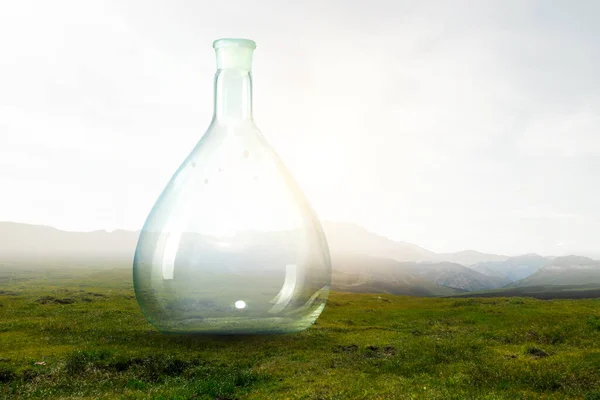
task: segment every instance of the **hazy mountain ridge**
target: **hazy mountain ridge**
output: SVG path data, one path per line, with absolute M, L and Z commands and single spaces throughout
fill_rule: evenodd
M 139 231 L 116 230 L 112 232 L 101 230 L 86 232 L 65 231 L 46 226 L 11 222 L 0 222 L 0 257 L 4 258 L 42 256 L 75 256 L 79 255 L 93 257 L 132 257 L 138 240 Z M 347 252 L 410 262 L 432 262 L 447 261 L 452 262 L 465 257 L 474 257 L 493 260 L 503 256 L 489 255 L 468 250 L 463 252 L 442 254 L 438 254 L 411 243 L 394 241 L 388 238 L 371 232 L 355 224 L 324 221 L 323 226 L 331 253 Z
M 329 248 L 331 253 L 344 253 L 365 254 L 373 257 L 388 258 L 398 261 L 436 261 L 437 255 L 433 252 L 411 243 L 395 241 L 381 235 L 371 232 L 364 228 L 354 224 L 349 223 L 324 221 L 322 225 L 328 242 Z
M 584 257 L 545 257 L 535 254 L 512 257 L 483 253 L 471 250 L 441 254 L 433 252 L 411 243 L 394 241 L 354 224 L 324 221 L 323 225 L 332 257 L 333 276 L 332 283 L 334 290 L 361 292 L 381 292 L 422 296 L 451 295 L 466 291 L 476 291 L 509 287 L 541 285 L 600 283 L 600 262 Z M 0 263 L 32 263 L 41 265 L 45 262 L 58 261 L 68 264 L 104 265 L 109 261 L 124 267 L 131 266 L 139 232 L 120 230 L 113 231 L 69 232 L 50 227 L 9 222 L 0 222 Z M 257 247 L 262 258 L 272 253 L 269 246 L 286 247 L 287 236 L 271 233 L 267 242 Z M 261 263 L 259 257 L 253 263 Z
M 491 261 L 479 263 L 471 266 L 471 268 L 486 275 L 504 278 L 511 282 L 523 279 L 533 274 L 540 268 L 552 263 L 552 260 L 546 257 L 531 253 L 516 257 L 512 257 L 502 261 Z
M 447 262 L 424 264 L 415 264 L 413 268 L 415 274 L 423 278 L 436 284 L 452 288 L 466 290 L 470 291 L 474 290 L 493 289 L 502 287 L 512 282 L 504 278 L 493 276 L 489 276 L 459 264 Z
M 84 260 L 89 262 L 109 260 L 127 262 L 133 258 L 139 232 L 134 232 L 122 230 L 116 230 L 112 232 L 103 231 L 79 232 L 64 231 L 52 227 L 10 222 L 0 222 L 0 262 L 27 261 L 43 261 L 47 259 L 74 260 Z
M 472 250 L 466 250 L 453 253 L 441 253 L 436 255 L 438 261 L 443 261 L 455 263 L 460 264 L 466 266 L 471 266 L 479 263 L 488 262 L 498 262 L 506 260 L 510 258 L 508 256 L 484 253 L 478 251 Z
M 575 285 L 600 284 L 600 261 L 586 257 L 576 256 L 556 257 L 550 264 L 540 268 L 533 274 L 523 279 L 512 283 L 507 287 L 549 286 L 550 285 Z
M 417 262 L 450 262 L 469 266 L 479 262 L 507 260 L 509 256 L 482 253 L 474 250 L 466 250 L 453 253 L 436 253 L 411 243 L 400 241 L 395 241 L 384 236 L 371 232 L 360 226 L 350 223 L 324 221 L 323 226 L 331 252 L 336 253 L 348 252 L 384 258 L 390 258 L 398 261 Z
M 332 288 L 335 290 L 351 292 L 379 292 L 404 295 L 425 296 L 450 295 L 462 292 L 455 289 L 439 285 L 426 278 L 417 275 L 414 270 L 416 263 L 402 263 L 395 260 L 348 253 L 342 254 L 332 253 Z

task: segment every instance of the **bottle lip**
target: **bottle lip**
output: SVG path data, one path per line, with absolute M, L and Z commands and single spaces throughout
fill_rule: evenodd
M 215 49 L 227 47 L 240 47 L 249 48 L 253 50 L 256 48 L 256 44 L 253 40 L 241 38 L 223 38 L 213 41 L 213 48 Z

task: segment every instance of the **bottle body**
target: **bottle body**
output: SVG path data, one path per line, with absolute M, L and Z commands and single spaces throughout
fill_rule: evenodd
M 154 206 L 141 232 L 136 250 L 133 269 L 136 297 L 145 316 L 159 331 L 166 332 L 225 334 L 242 334 L 298 332 L 310 326 L 320 314 L 326 303 L 330 288 L 331 270 L 328 246 L 319 221 L 303 194 L 273 149 L 269 146 L 251 118 L 251 107 L 244 103 L 248 83 L 237 76 L 245 73 L 238 68 L 225 72 L 219 69 L 215 81 L 215 116 L 209 128 L 169 182 Z M 223 87 L 219 87 L 219 78 L 228 77 Z M 224 102 L 219 116 L 219 101 Z

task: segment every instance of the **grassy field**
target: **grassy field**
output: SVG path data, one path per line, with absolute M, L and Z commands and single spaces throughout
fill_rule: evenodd
M 424 298 L 369 294 L 332 293 L 327 307 L 315 325 L 302 333 L 290 335 L 233 337 L 177 336 L 158 334 L 143 318 L 133 294 L 130 269 L 89 269 L 46 270 L 32 271 L 0 269 L 0 398 L 257 399 L 600 399 L 600 299 L 540 300 L 525 298 Z

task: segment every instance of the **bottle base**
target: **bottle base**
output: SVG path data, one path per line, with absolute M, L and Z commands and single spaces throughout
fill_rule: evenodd
M 155 328 L 162 333 L 169 334 L 210 335 L 235 335 L 276 334 L 297 333 L 305 330 L 315 323 L 313 319 L 307 320 L 294 321 L 287 318 L 272 317 L 272 318 L 249 319 L 247 318 L 194 318 L 178 321 L 171 322 L 167 325 L 159 324 L 153 324 Z

